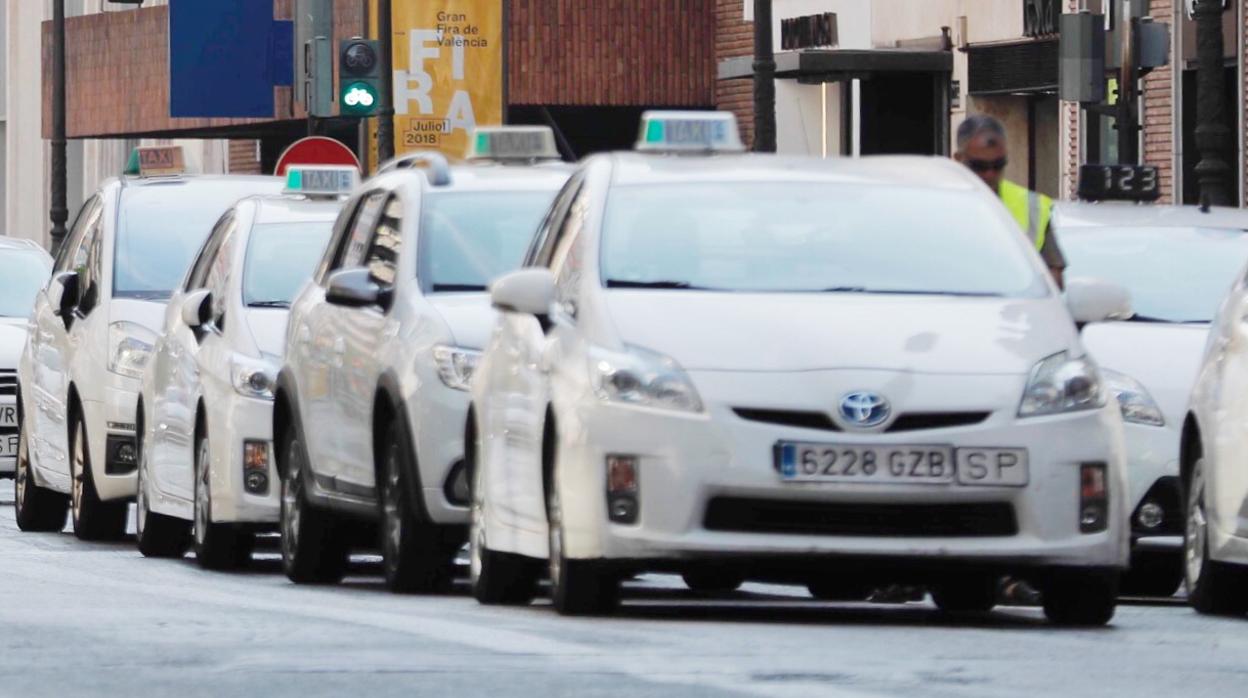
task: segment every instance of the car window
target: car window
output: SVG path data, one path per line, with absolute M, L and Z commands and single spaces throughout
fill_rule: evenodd
M 555 229 L 560 223 L 572 200 L 581 190 L 584 180 L 584 174 L 577 173 L 566 183 L 557 196 L 540 226 L 524 259 L 523 266 L 547 266 Z
M 491 279 L 519 267 L 543 215 L 548 209 L 555 194 L 553 190 L 510 191 L 430 192 L 422 199 L 418 277 L 427 293 L 484 291 Z
M 388 192 L 380 191 L 369 195 L 357 215 L 340 251 L 338 259 L 334 266 L 335 270 L 362 266 L 368 251 L 368 246 L 389 196 Z
M 577 290 L 580 286 L 585 269 L 583 228 L 588 214 L 589 202 L 588 190 L 582 188 L 570 206 L 556 237 L 549 266 L 556 279 L 556 298 L 569 314 L 575 317 L 578 304 Z
M 15 318 L 29 317 L 36 295 L 49 278 L 50 270 L 44 257 L 35 251 L 18 249 L 0 251 L 0 317 Z
M 76 260 L 75 255 L 88 228 L 100 214 L 100 200 L 98 196 L 94 196 L 81 207 L 73 225 L 67 234 L 57 254 L 54 266 L 56 272 L 70 271 L 75 267 L 70 263 Z
M 236 219 L 232 217 L 224 229 L 216 251 L 208 265 L 203 287 L 211 292 L 211 318 L 220 329 L 224 326 L 229 274 L 234 262 L 234 240 L 237 227 Z
M 209 269 L 227 229 L 231 226 L 234 220 L 234 211 L 230 210 L 220 219 L 201 249 L 188 274 L 184 290 L 189 291 L 204 287 L 204 283 Z
M 80 281 L 80 298 L 78 310 L 83 316 L 89 314 L 99 301 L 101 293 L 102 255 L 102 237 L 101 230 L 102 224 L 100 216 L 95 216 L 87 230 L 77 257 L 83 259 L 82 267 L 75 267 L 79 269 Z
M 397 279 L 397 267 L 402 248 L 402 234 L 403 204 L 401 199 L 396 195 L 391 194 L 385 201 L 376 220 L 375 229 L 362 264 L 369 270 L 371 280 L 384 287 L 392 287 Z
M 334 223 L 332 236 L 322 254 L 320 263 L 315 273 L 315 277 L 318 283 L 323 283 L 325 276 L 334 268 L 341 255 L 342 250 L 349 235 L 367 200 L 367 195 L 357 195 L 346 203 Z
M 332 220 L 292 223 L 255 224 L 249 237 L 244 268 L 242 291 L 244 304 L 251 307 L 273 307 L 288 306 L 310 276 L 331 232 Z

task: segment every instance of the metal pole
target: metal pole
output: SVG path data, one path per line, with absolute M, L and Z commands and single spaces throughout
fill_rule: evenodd
M 52 62 L 53 83 L 52 94 L 51 186 L 50 218 L 51 222 L 51 246 L 54 254 L 58 251 L 66 235 L 66 223 L 68 218 L 67 195 L 67 152 L 66 119 L 65 0 L 53 0 Z
M 776 151 L 775 90 L 775 65 L 772 32 L 772 0 L 754 0 L 754 38 L 755 56 L 753 64 L 754 78 L 754 139 L 753 150 L 757 152 L 772 153 Z
M 1136 34 L 1138 22 L 1132 11 L 1124 11 L 1120 17 L 1120 67 L 1117 123 L 1119 164 L 1128 165 L 1138 165 L 1138 129 L 1135 106 L 1138 98 L 1138 64 L 1136 46 Z
M 1201 158 L 1195 169 L 1200 186 L 1202 203 L 1209 205 L 1231 205 L 1230 166 L 1224 158 L 1228 147 L 1230 131 L 1226 124 L 1225 77 L 1223 61 L 1224 47 L 1222 28 L 1223 0 L 1196 0 L 1194 11 L 1197 27 L 1198 69 L 1197 80 L 1197 125 L 1195 139 Z
M 394 135 L 393 66 L 393 20 L 391 0 L 378 0 L 378 26 L 381 49 L 382 85 L 378 115 L 378 156 L 379 164 L 387 161 L 394 157 L 395 152 Z

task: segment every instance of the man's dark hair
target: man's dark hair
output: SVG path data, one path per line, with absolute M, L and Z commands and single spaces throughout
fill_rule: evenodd
M 995 117 L 984 114 L 974 114 L 969 116 L 962 122 L 957 131 L 957 149 L 960 153 L 971 140 L 985 134 L 989 136 L 989 145 L 995 145 L 997 140 L 1006 141 L 1006 131 L 1004 125 Z

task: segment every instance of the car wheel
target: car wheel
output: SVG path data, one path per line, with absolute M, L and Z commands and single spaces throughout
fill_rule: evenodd
M 547 507 L 549 538 L 549 572 L 552 604 L 560 615 L 594 615 L 611 612 L 619 603 L 619 580 L 613 577 L 597 561 L 568 559 L 565 555 L 561 500 L 557 485 L 553 477 L 547 496 Z
M 211 520 L 211 482 L 209 441 L 201 435 L 196 446 L 192 535 L 197 561 L 205 569 L 224 571 L 247 565 L 250 560 L 254 536 L 228 524 L 214 524 Z
M 72 421 L 71 440 L 71 516 L 74 533 L 82 541 L 117 541 L 125 535 L 128 506 L 125 501 L 105 502 L 99 498 L 93 478 L 92 465 L 84 419 L 79 415 Z
M 1248 611 L 1248 575 L 1242 567 L 1209 559 L 1208 520 L 1206 501 L 1206 486 L 1203 460 L 1198 460 L 1195 465 L 1188 488 L 1187 511 L 1184 541 L 1184 574 L 1190 603 L 1199 613 L 1214 615 L 1241 615 Z
M 822 578 L 808 582 L 807 587 L 810 594 L 816 599 L 824 601 L 835 601 L 846 602 L 867 600 L 870 596 L 873 589 L 872 585 L 852 580 Z
M 387 427 L 381 442 L 380 531 L 384 573 L 387 586 L 391 591 L 403 593 L 443 593 L 449 591 L 452 585 L 453 557 L 459 545 L 451 545 L 449 532 L 444 528 L 426 521 L 420 509 L 412 504 L 405 472 L 414 465 L 413 451 L 401 416 L 395 416 Z
M 14 479 L 15 499 L 15 517 L 18 528 L 25 532 L 58 532 L 64 529 L 69 505 L 68 498 L 62 494 L 37 486 L 32 472 L 29 455 L 29 440 L 24 419 L 19 428 L 19 440 Z
M 974 577 L 958 577 L 943 581 L 933 586 L 930 590 L 933 600 L 938 609 L 947 613 L 981 613 L 991 611 L 997 604 L 997 578 L 989 576 L 976 576 Z
M 1115 614 L 1118 592 L 1118 574 L 1064 572 L 1050 576 L 1042 586 L 1043 609 L 1046 617 L 1054 624 L 1075 627 L 1085 627 L 1102 626 L 1108 624 Z
M 473 476 L 471 493 L 472 501 L 470 536 L 470 560 L 469 564 L 470 584 L 474 598 L 483 605 L 525 605 L 530 603 L 536 595 L 539 572 L 537 561 L 519 555 L 489 550 L 486 534 L 485 493 L 482 470 L 478 465 L 469 464 Z
M 687 587 L 694 592 L 706 594 L 728 593 L 739 589 L 745 580 L 741 575 L 713 568 L 688 571 L 683 574 L 682 578 Z
M 1148 551 L 1132 554 L 1130 569 L 1123 576 L 1120 583 L 1120 595 L 1171 598 L 1184 584 L 1184 558 L 1181 553 Z
M 137 472 L 137 485 L 135 514 L 136 542 L 139 552 L 146 557 L 165 558 L 182 558 L 189 544 L 189 527 L 187 522 L 151 511 L 148 493 L 148 457 L 141 442 L 138 449 L 140 462 Z
M 286 436 L 282 452 L 286 461 L 282 470 L 280 527 L 283 569 L 287 577 L 295 583 L 336 583 L 345 576 L 349 552 L 346 539 L 342 531 L 337 530 L 331 513 L 312 506 L 307 501 L 306 486 L 309 475 L 306 471 L 306 454 L 303 446 L 292 430 Z

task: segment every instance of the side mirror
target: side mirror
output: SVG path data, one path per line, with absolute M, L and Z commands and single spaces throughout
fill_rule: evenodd
M 49 302 L 55 315 L 60 316 L 68 321 L 80 301 L 80 278 L 78 272 L 69 271 L 58 273 L 53 277 L 48 289 Z
M 211 292 L 207 289 L 199 289 L 186 295 L 183 299 L 180 311 L 182 320 L 191 330 L 198 330 L 209 321 L 211 310 Z
M 1065 300 L 1072 317 L 1078 325 L 1114 320 L 1126 320 L 1134 315 L 1128 290 L 1120 285 L 1102 280 L 1084 277 L 1068 279 L 1066 285 Z
M 509 273 L 496 279 L 490 286 L 491 299 L 493 307 L 501 311 L 528 314 L 540 317 L 548 316 L 555 299 L 555 278 L 547 268 L 526 268 Z
M 326 294 L 326 301 L 332 304 L 347 307 L 364 307 L 382 304 L 385 294 L 383 288 L 371 278 L 369 270 L 362 268 L 353 268 L 337 271 L 329 276 Z

